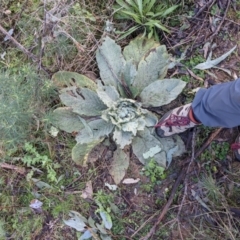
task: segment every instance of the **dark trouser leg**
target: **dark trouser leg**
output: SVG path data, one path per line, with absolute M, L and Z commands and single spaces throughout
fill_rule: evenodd
M 197 93 L 193 101 L 192 106 L 193 112 L 195 116 L 203 125 L 211 127 L 224 127 L 229 128 L 234 127 L 240 125 L 240 79 L 237 80 L 213 86 L 208 89 L 200 89 Z

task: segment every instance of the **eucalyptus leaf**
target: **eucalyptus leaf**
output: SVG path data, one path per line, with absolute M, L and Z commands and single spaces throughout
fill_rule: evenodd
M 165 79 L 163 80 L 158 80 L 150 84 L 141 92 L 140 97 L 144 107 L 156 107 L 168 104 L 178 96 L 186 85 L 186 82 L 183 81 L 178 79 Z
M 95 84 L 93 80 L 90 79 L 84 75 L 79 74 L 75 72 L 63 71 L 58 71 L 57 73 L 53 74 L 52 78 L 54 85 L 60 88 L 75 86 L 79 87 L 80 88 L 88 88 L 94 91 L 97 89 L 97 85 Z
M 61 107 L 56 109 L 55 109 L 52 114 L 53 120 L 54 125 L 63 130 L 69 133 L 79 131 L 84 128 L 84 126 L 78 117 L 78 114 L 72 112 L 72 108 L 68 107 Z
M 75 211 L 70 211 L 69 215 L 71 218 L 67 220 L 63 220 L 65 224 L 81 232 L 85 230 L 86 224 L 84 223 L 87 223 L 87 219 L 85 218 L 79 213 Z
M 60 95 L 60 98 L 63 104 L 73 109 L 73 112 L 77 113 L 81 115 L 90 116 L 97 116 L 101 115 L 102 110 L 103 110 L 107 108 L 104 104 L 99 98 L 97 94 L 93 91 L 89 89 L 83 88 L 82 89 L 78 89 L 75 87 L 70 87 L 72 88 L 68 88 L 64 89 Z
M 97 61 L 99 69 L 100 69 L 100 74 L 101 78 L 105 85 L 109 86 L 113 86 L 117 89 L 119 85 L 120 83 L 121 85 L 121 75 L 123 67 L 125 63 L 125 61 L 121 52 L 121 50 L 120 46 L 115 43 L 115 41 L 108 37 L 107 36 L 104 40 L 104 41 L 97 51 L 96 56 Z
M 122 149 L 118 148 L 117 149 L 114 153 L 113 160 L 111 164 L 111 166 L 109 172 L 114 180 L 115 183 L 118 184 L 119 184 L 124 177 L 127 169 L 128 169 L 129 163 L 130 157 L 129 159 L 129 154 L 126 154 Z
M 101 142 L 101 140 L 96 140 L 86 144 L 82 144 L 78 143 L 73 147 L 72 152 L 72 158 L 73 160 L 77 165 L 86 166 L 86 165 L 88 158 L 89 155 L 91 151 L 95 146 Z
M 76 142 L 82 144 L 100 140 L 101 141 L 111 133 L 114 127 L 114 125 L 113 124 L 102 119 L 99 119 L 91 121 L 88 124 L 89 129 L 90 127 L 91 132 L 90 134 L 87 128 L 82 129 L 78 134 L 76 137 Z
M 219 57 L 213 60 L 211 60 L 211 53 L 210 56 L 207 60 L 206 62 L 198 64 L 198 65 L 193 68 L 203 70 L 208 69 L 209 69 L 214 67 L 229 56 L 232 52 L 236 49 L 237 45 L 231 49 L 226 53 Z

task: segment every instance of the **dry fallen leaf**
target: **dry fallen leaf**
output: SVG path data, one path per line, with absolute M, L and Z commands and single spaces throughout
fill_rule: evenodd
M 86 186 L 84 190 L 82 192 L 81 197 L 85 199 L 87 198 L 92 199 L 93 195 L 93 193 L 92 182 L 90 181 L 89 180 L 86 184 Z
M 124 179 L 122 183 L 125 184 L 134 184 L 140 181 L 140 179 L 139 178 L 135 179 L 131 178 L 128 178 Z

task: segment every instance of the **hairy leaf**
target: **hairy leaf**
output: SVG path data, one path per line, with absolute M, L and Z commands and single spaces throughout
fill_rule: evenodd
M 86 166 L 86 165 L 88 158 L 89 155 L 91 151 L 95 146 L 101 142 L 101 140 L 91 141 L 93 142 L 86 144 L 82 144 L 78 143 L 73 147 L 72 152 L 72 158 L 73 160 L 77 165 Z
M 122 149 L 118 148 L 117 149 L 114 153 L 113 160 L 109 171 L 114 180 L 115 183 L 118 184 L 119 184 L 124 177 L 127 169 L 128 169 L 129 163 L 129 154 L 126 154 Z
M 69 133 L 76 132 L 77 132 L 84 128 L 84 126 L 80 120 L 77 114 L 72 112 L 72 108 L 68 107 L 62 107 L 55 109 L 53 112 L 54 125 L 55 125 L 62 130 L 63 130 Z
M 88 230 L 86 230 L 83 235 L 79 238 L 79 240 L 83 240 L 91 238 L 92 236 L 91 232 Z
M 103 102 L 99 99 L 98 95 L 93 91 L 91 90 L 86 88 L 78 89 L 75 87 L 71 87 L 69 88 L 65 88 L 60 95 L 60 98 L 63 104 L 73 109 L 73 112 L 77 113 L 81 115 L 90 116 L 97 116 L 101 115 L 102 110 L 106 109 L 106 107 Z
M 75 86 L 83 88 L 88 88 L 94 91 L 97 87 L 93 80 L 92 80 L 85 76 L 77 73 L 75 72 L 63 71 L 59 71 L 52 76 L 52 78 L 54 85 L 60 88 Z
M 172 154 L 173 157 L 180 156 L 185 152 L 185 146 L 181 138 L 177 135 L 171 137 L 163 138 L 158 137 L 155 133 L 154 135 L 161 143 L 163 147 L 163 150 L 167 153 L 176 146 L 178 146 L 178 149 L 175 149 L 175 150 Z
M 116 101 L 119 100 L 119 94 L 114 86 L 103 86 L 101 82 L 102 81 L 98 81 L 98 86 L 97 93 L 99 97 L 104 103 L 105 105 L 109 107 L 113 106 Z
M 81 232 L 85 230 L 86 224 L 84 223 L 87 223 L 87 219 L 85 218 L 79 213 L 75 211 L 70 211 L 69 215 L 71 218 L 67 220 L 63 220 L 65 224 Z
M 155 147 L 150 148 L 147 152 L 143 153 L 144 160 L 145 159 L 147 159 L 152 157 L 158 153 L 162 150 L 157 144 Z
M 117 89 L 121 81 L 121 75 L 123 67 L 125 63 L 125 61 L 121 52 L 121 50 L 120 46 L 115 43 L 115 41 L 108 37 L 106 37 L 104 41 L 97 51 L 96 56 L 97 61 L 100 72 L 101 79 L 104 83 L 105 85 L 109 86 L 113 86 Z
M 148 111 L 148 112 L 145 116 L 145 120 L 147 128 L 148 127 L 152 127 L 156 125 L 158 121 L 158 118 L 152 113 Z
M 117 130 L 119 129 L 115 128 L 113 136 L 114 141 L 119 145 L 122 150 L 126 145 L 127 145 L 131 144 L 133 137 L 133 136 L 132 132 L 124 132 L 121 130 Z
M 163 149 L 163 147 L 160 141 L 152 135 L 151 135 L 149 130 L 146 127 L 144 131 L 139 131 L 136 137 L 133 139 L 132 144 L 133 153 L 137 156 L 141 163 L 145 165 L 148 161 L 150 159 L 145 159 L 143 155 L 144 154 L 148 153 L 150 149 L 155 148 L 156 148 L 157 145 L 160 149 Z M 166 167 L 166 153 L 161 151 L 162 152 L 156 152 L 153 157 L 157 163 L 158 162 L 161 166 Z
M 112 227 L 112 220 L 110 215 L 107 211 L 103 210 L 105 211 L 99 211 L 99 213 L 103 221 L 103 223 L 106 229 L 110 230 Z
M 159 46 L 159 43 L 158 43 L 152 39 L 146 40 L 147 39 L 141 36 L 139 36 L 130 42 L 130 44 L 125 47 L 123 53 L 124 56 L 127 61 L 133 61 L 134 65 L 138 67 L 138 63 L 144 58 L 145 58 L 148 53 Z
M 165 79 L 163 80 L 158 80 L 154 82 L 149 85 L 141 92 L 140 97 L 144 107 L 155 107 L 164 105 L 169 103 L 173 100 L 179 95 L 186 84 L 187 83 L 179 79 Z
M 131 92 L 131 87 L 137 74 L 136 65 L 134 65 L 134 63 L 132 59 L 125 62 L 127 63 L 124 65 L 123 72 L 123 78 L 128 87 L 129 87 L 129 88 Z
M 102 119 L 98 119 L 96 120 L 90 121 L 88 124 L 88 128 L 89 126 L 90 130 L 86 128 L 82 129 L 78 134 L 76 137 L 77 144 L 78 143 L 82 144 L 85 143 L 89 143 L 93 141 L 100 140 L 102 140 L 111 133 L 114 127 L 114 125 L 113 124 Z
M 150 84 L 154 82 L 158 79 L 162 79 L 166 75 L 168 67 L 169 62 L 169 58 L 168 54 L 164 45 L 163 45 L 151 50 L 147 56 L 139 62 L 137 75 L 131 87 L 134 97 L 138 96 L 142 91 L 142 90 Z

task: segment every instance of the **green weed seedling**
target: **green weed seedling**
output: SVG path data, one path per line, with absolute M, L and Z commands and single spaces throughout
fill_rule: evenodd
M 131 20 L 135 25 L 123 33 L 120 32 L 122 36 L 118 39 L 123 39 L 132 33 L 140 29 L 144 31 L 144 36 L 146 35 L 149 39 L 153 37 L 158 41 L 159 41 L 158 33 L 157 29 L 166 32 L 170 32 L 164 25 L 162 22 L 166 19 L 166 17 L 175 11 L 178 5 L 170 5 L 167 0 L 160 3 L 155 0 L 150 1 L 146 0 L 130 1 L 116 0 L 117 4 L 114 7 L 114 17 L 119 20 Z
M 24 146 L 26 153 L 22 159 L 21 159 L 23 163 L 27 165 L 28 167 L 35 166 L 39 166 L 43 169 L 46 170 L 48 180 L 51 182 L 57 182 L 56 174 L 57 176 L 57 174 L 55 170 L 54 171 L 55 165 L 50 158 L 46 155 L 41 155 L 37 150 L 32 144 L 27 142 Z M 30 177 L 33 175 L 34 171 L 33 169 L 28 175 Z
M 141 172 L 146 176 L 149 177 L 150 180 L 153 185 L 159 184 L 161 181 L 162 180 L 166 178 L 166 176 L 165 169 L 163 167 L 159 166 L 157 162 L 153 159 L 151 159 L 148 164 L 143 168 L 145 169 Z
M 111 194 L 110 197 L 101 190 L 96 193 L 94 200 L 96 203 L 98 207 L 95 213 L 100 215 L 101 220 L 101 224 L 90 216 L 87 220 L 85 217 L 84 217 L 79 213 L 74 211 L 70 211 L 69 216 L 71 217 L 67 220 L 64 220 L 64 223 L 69 226 L 77 230 L 80 234 L 78 234 L 79 236 L 79 240 L 88 239 L 92 237 L 95 239 L 110 240 L 111 240 L 111 238 L 108 232 L 113 226 L 111 215 L 110 216 L 111 211 L 110 204 L 113 200 Z M 98 216 L 96 216 L 96 219 L 98 219 Z M 105 207 L 108 205 L 110 207 Z

